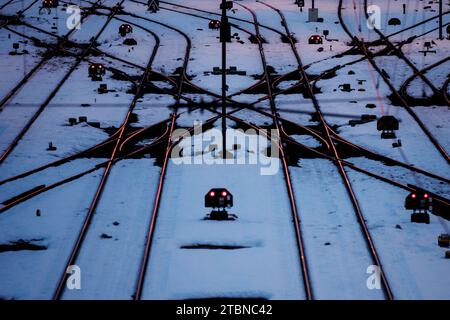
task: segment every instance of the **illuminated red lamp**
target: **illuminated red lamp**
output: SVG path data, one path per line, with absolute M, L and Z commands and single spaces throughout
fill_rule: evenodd
M 209 29 L 219 29 L 220 27 L 220 21 L 218 20 L 211 20 L 209 23 Z
M 231 208 L 233 205 L 233 196 L 227 189 L 223 188 L 211 188 L 205 195 L 205 207 L 220 208 L 220 209 Z

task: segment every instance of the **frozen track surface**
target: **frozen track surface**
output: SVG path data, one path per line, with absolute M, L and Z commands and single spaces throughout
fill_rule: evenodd
M 126 0 L 123 7 L 126 13 L 111 21 L 98 39 L 98 48 L 109 56 L 88 54 L 60 88 L 49 104 L 32 124 L 8 158 L 0 164 L 0 201 L 4 202 L 42 184 L 49 185 L 103 163 L 112 150 L 99 147 L 99 153 L 67 161 L 63 159 L 108 139 L 120 127 L 134 93 L 132 83 L 139 80 L 157 39 L 145 30 L 153 31 L 162 40 L 143 94 L 138 100 L 125 136 L 136 133 L 138 138 L 127 142 L 119 155 L 150 145 L 165 129 L 141 133 L 162 119 L 168 123 L 176 101 L 183 103 L 175 125 L 190 128 L 195 120 L 206 121 L 217 114 L 212 108 L 185 113 L 185 106 L 197 106 L 198 101 L 214 101 L 220 91 L 220 75 L 211 75 L 212 68 L 221 64 L 216 31 L 207 29 L 207 22 L 219 12 L 216 1 L 198 0 L 162 2 L 164 9 L 155 14 L 146 13 L 142 0 Z M 348 55 L 350 34 L 359 34 L 352 0 L 343 0 L 342 16 L 349 33 L 340 28 L 336 1 L 321 1 L 319 9 L 324 23 L 306 23 L 307 11 L 300 13 L 291 0 L 265 0 L 283 12 L 311 82 L 319 89 L 316 96 L 325 119 L 341 137 L 381 155 L 439 175 L 441 179 L 416 173 L 409 167 L 388 166 L 381 160 L 351 153 L 346 160 L 388 179 L 386 183 L 345 167 L 395 299 L 449 299 L 448 261 L 443 258 L 444 249 L 437 246 L 436 236 L 448 229 L 446 222 L 432 215 L 430 225 L 411 224 L 403 205 L 408 183 L 424 187 L 446 198 L 450 197 L 448 164 L 410 114 L 402 107 L 392 105 L 389 86 L 378 74 L 380 99 L 376 98 L 371 66 L 360 51 Z M 231 297 L 279 299 L 306 299 L 291 208 L 282 170 L 272 176 L 262 176 L 258 165 L 177 165 L 169 160 L 143 285 L 141 299 L 175 299 Z M 267 63 L 276 72 L 267 77 L 260 59 L 261 48 L 248 38 L 256 33 L 251 14 L 238 5 L 229 15 L 237 36 L 228 47 L 228 63 L 248 72 L 245 76 L 229 76 L 229 111 L 234 110 L 236 101 L 251 103 L 263 110 L 244 109 L 234 113 L 240 126 L 250 123 L 269 127 L 275 119 L 293 131 L 283 118 L 296 122 L 295 132 L 282 137 L 327 153 L 316 159 L 307 149 L 295 149 L 288 161 L 314 299 L 384 299 L 383 291 L 367 289 L 368 268 L 373 262 L 339 173 L 320 141 L 300 128 L 304 126 L 324 136 L 310 98 L 301 95 L 296 61 L 289 44 L 281 41 L 280 33 L 285 31 L 276 12 L 260 2 L 246 0 L 240 2 L 254 11 L 258 19 Z M 114 163 L 76 260 L 82 271 L 82 290 L 63 290 L 62 299 L 133 299 L 151 218 L 160 170 L 161 150 Z M 102 175 L 103 167 L 75 180 L 31 197 L 5 210 L 0 205 L 0 246 L 27 242 L 43 250 L 0 251 L 0 299 L 51 299 Z M 23 20 L 37 28 L 12 25 L 0 30 L 1 56 L 0 70 L 12 75 L 1 79 L 0 96 L 4 97 L 40 59 L 46 48 L 21 41 L 20 33 L 54 44 L 66 34 L 64 12 L 59 8 L 57 14 L 38 16 L 38 6 L 28 0 L 9 4 L 1 9 L 1 14 L 12 15 L 25 8 Z M 448 44 L 437 40 L 436 24 L 433 20 L 401 33 L 402 28 L 436 15 L 432 10 L 422 8 L 426 3 L 411 1 L 401 26 L 389 26 L 383 20 L 383 33 L 406 54 L 404 58 L 383 54 L 375 57 L 373 64 L 385 69 L 397 91 L 414 74 L 409 62 L 421 70 L 443 59 L 448 51 Z M 4 152 L 80 55 L 83 48 L 70 48 L 71 56 L 59 55 L 50 59 L 9 99 L 0 113 L 0 155 Z M 227 187 L 234 195 L 235 205 L 230 212 L 238 215 L 238 220 L 223 222 L 202 220 L 209 211 L 203 207 L 203 196 L 211 187 Z M 449 147 L 448 106 L 417 106 L 412 109 L 446 151 Z M 387 112 L 401 119 L 398 136 L 402 141 L 402 148 L 392 148 L 392 140 L 380 140 L 375 121 L 351 126 L 347 123 L 365 114 L 381 116 Z M 118 1 L 104 0 L 100 15 L 91 15 L 69 39 L 86 47 L 105 23 L 110 9 Z M 110 68 L 102 81 L 113 91 L 100 95 L 97 91 L 98 83 L 87 79 L 87 67 L 92 60 L 121 71 L 126 79 L 118 80 Z M 447 62 L 424 73 L 438 89 L 444 91 L 449 66 Z M 125 21 L 132 23 L 138 46 L 132 48 L 123 45 L 116 29 Z M 418 76 L 407 85 L 405 92 L 417 98 L 434 93 Z M 192 41 L 186 77 L 179 79 L 186 43 L 176 30 L 183 30 Z M 330 30 L 330 38 L 339 41 L 324 41 L 323 51 L 306 43 L 311 34 L 321 34 L 324 29 Z M 380 36 L 365 28 L 364 0 L 354 0 L 362 22 L 361 33 L 368 42 Z M 61 159 L 64 163 L 9 182 L 3 180 Z M 374 1 L 367 2 L 379 5 L 392 16 L 400 15 L 401 3 Z M 67 118 L 82 116 L 100 123 L 101 129 L 83 123 L 68 127 Z M 435 41 L 436 54 L 425 57 L 416 52 L 429 40 Z M 23 55 L 9 55 L 14 41 L 31 53 Z M 280 94 L 271 102 L 269 91 L 295 88 L 291 94 Z M 371 53 L 383 52 L 387 43 L 368 47 Z M 338 86 L 349 82 L 354 91 L 344 93 Z M 51 140 L 59 149 L 50 152 L 45 150 Z M 243 90 L 259 82 L 256 92 Z M 410 43 L 403 43 L 411 35 L 420 35 Z M 366 103 L 377 103 L 376 109 L 366 109 Z M 168 135 L 162 134 L 161 145 L 166 146 Z M 271 117 L 271 106 L 280 114 Z M 83 6 L 91 6 L 93 1 L 83 1 Z M 176 29 L 167 28 L 157 22 L 169 24 Z M 445 15 L 444 23 L 450 22 L 450 15 Z M 337 66 L 336 75 L 329 70 Z M 404 186 L 391 186 L 395 181 Z
M 194 165 L 170 165 L 163 195 L 142 299 L 176 299 L 222 297 L 264 298 L 271 299 L 303 299 L 304 295 L 288 199 L 285 190 L 285 184 L 281 175 L 269 176 L 260 175 L 259 166 L 237 165 L 222 166 Z M 216 185 L 223 186 L 237 195 L 234 207 L 229 211 L 239 216 L 236 221 L 208 221 L 202 220 L 209 211 L 204 208 L 201 201 L 192 201 L 192 199 L 203 199 L 205 192 Z M 198 245 L 211 246 L 219 246 L 219 249 L 185 249 L 181 247 Z M 220 249 L 221 246 L 244 246 L 240 249 Z M 196 181 L 195 187 L 191 184 Z

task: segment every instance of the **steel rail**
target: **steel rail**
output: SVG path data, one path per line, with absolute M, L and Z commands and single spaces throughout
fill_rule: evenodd
M 291 33 L 283 13 L 278 9 L 268 4 L 261 1 L 257 1 L 270 7 L 278 13 L 285 29 L 285 33 L 290 41 L 291 47 L 296 58 L 301 72 L 306 82 L 306 86 L 322 126 L 323 131 L 331 147 L 332 155 L 338 160 L 334 163 L 337 165 L 353 207 L 368 247 L 370 253 L 374 261 L 380 269 L 380 276 L 383 290 L 387 299 L 392 300 L 394 297 L 384 271 L 377 251 L 373 240 L 369 231 L 364 217 L 360 208 L 359 203 L 354 192 L 335 145 L 331 136 L 329 126 L 324 118 L 318 101 L 313 90 L 307 74 L 306 73 L 303 67 L 301 59 L 296 47 L 291 37 Z

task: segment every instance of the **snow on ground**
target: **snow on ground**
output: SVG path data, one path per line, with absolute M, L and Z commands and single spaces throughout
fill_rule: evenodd
M 76 262 L 83 272 L 82 290 L 66 290 L 62 299 L 131 299 L 134 292 L 136 280 L 146 237 L 147 227 L 151 215 L 156 185 L 160 169 L 154 165 L 154 159 L 142 159 L 140 160 L 125 160 L 115 165 L 104 191 L 105 196 L 100 201 L 85 241 L 86 245 L 82 247 L 80 254 Z M 137 183 L 143 188 L 130 192 Z
M 107 28 L 108 28 L 100 37 L 97 42 L 100 44 L 97 48 L 103 51 L 114 55 L 119 58 L 133 62 L 133 63 L 145 68 L 147 66 L 151 51 L 151 49 L 155 46 L 156 42 L 152 34 L 149 33 L 144 29 L 134 25 L 133 33 L 123 37 L 118 33 L 120 26 L 125 23 L 138 23 L 138 20 L 133 18 L 126 18 L 121 20 L 113 19 Z M 135 39 L 138 45 L 134 46 L 128 46 L 123 44 L 124 40 L 130 38 Z
M 71 155 L 86 149 L 104 141 L 108 136 L 103 130 L 95 128 L 85 124 L 79 124 L 75 126 L 67 126 L 67 120 L 70 116 L 79 115 L 79 109 L 75 107 L 73 108 L 58 104 L 47 108 L 30 129 L 11 154 L 2 165 L 2 171 L 7 172 L 6 176 L 12 176 L 20 173 Z M 49 141 L 58 149 L 54 151 L 47 151 Z M 20 163 L 18 163 L 13 159 L 20 159 Z M 89 112 L 83 112 L 83 115 L 87 114 L 89 117 Z M 118 108 L 111 108 L 114 112 Z
M 401 107 L 393 107 L 387 99 L 379 100 L 373 96 L 374 85 L 371 81 L 368 63 L 364 61 L 338 71 L 338 78 L 342 80 L 337 83 L 335 79 L 321 80 L 318 85 L 324 93 L 316 95 L 329 123 L 339 125 L 338 133 L 347 139 L 370 150 L 419 167 L 444 176 L 450 176 L 450 169 L 438 152 L 425 135 L 413 118 Z M 396 140 L 380 139 L 380 132 L 376 130 L 376 121 L 353 126 L 348 125 L 348 121 L 354 119 L 363 114 L 371 114 L 380 117 L 385 114 L 394 115 L 400 122 L 397 136 L 402 142 L 401 153 L 399 148 L 393 148 L 391 143 Z M 349 83 L 353 89 L 351 92 L 343 92 L 339 85 L 344 83 Z M 383 97 L 390 93 L 385 84 L 380 84 L 380 92 Z M 334 117 L 333 114 L 352 114 L 352 119 L 344 117 Z M 374 103 L 377 107 L 373 109 L 368 109 L 364 106 L 369 103 Z M 445 135 L 439 134 L 437 140 L 446 140 Z M 363 80 L 362 86 L 357 80 Z M 355 74 L 349 75 L 351 69 Z M 329 98 L 336 97 L 335 102 Z M 327 117 L 327 112 L 333 115 Z M 427 153 L 427 157 L 422 156 Z M 435 115 L 439 116 L 441 112 Z
M 261 35 L 266 42 L 263 45 L 267 60 L 269 65 L 273 67 L 275 71 L 281 74 L 297 69 L 297 63 L 293 54 L 286 55 L 285 52 L 289 52 L 290 48 L 290 44 L 281 42 L 281 35 L 267 28 L 260 28 Z M 275 11 L 266 7 L 261 4 L 256 3 L 245 3 L 249 8 L 257 12 L 258 22 L 262 23 L 266 26 L 279 31 L 282 30 L 284 35 L 284 29 L 280 26 L 279 18 Z M 237 17 L 253 22 L 253 18 L 249 11 L 236 5 L 236 10 L 235 12 Z M 249 24 L 245 27 L 251 32 L 255 34 L 255 30 L 254 26 Z
M 11 173 L 16 173 L 20 170 L 30 169 L 34 166 L 45 164 L 56 156 L 66 156 L 94 145 L 107 138 L 106 133 L 101 130 L 82 124 L 67 128 L 68 120 L 71 117 L 87 116 L 88 121 L 99 122 L 102 128 L 119 127 L 122 123 L 131 102 L 132 95 L 125 93 L 131 83 L 123 81 L 115 81 L 108 70 L 102 82 L 106 84 L 110 92 L 101 95 L 97 93 L 98 82 L 92 82 L 88 77 L 87 71 L 89 64 L 82 61 L 58 91 L 56 95 L 24 137 L 21 142 L 13 152 L 10 159 L 26 153 L 28 160 L 21 163 L 20 167 L 15 164 L 8 170 L 8 158 L 3 167 Z M 37 99 L 26 90 L 22 90 L 11 102 L 28 105 L 21 108 L 25 114 L 23 122 L 11 121 L 1 122 L 8 126 L 1 129 L 12 138 L 5 140 L 4 151 L 14 137 L 45 100 L 49 93 L 64 76 L 75 62 L 73 58 L 68 61 L 61 62 L 62 58 L 58 60 L 52 60 L 44 71 L 49 70 L 53 76 L 55 72 L 59 77 L 51 76 L 39 73 L 34 75 L 33 80 L 25 86 L 40 86 L 38 90 L 32 90 L 35 94 L 42 95 L 42 99 Z M 106 28 L 100 35 L 99 41 L 104 43 L 117 33 L 117 29 L 120 24 L 116 23 L 115 28 Z M 0 115 L 6 119 L 14 112 L 17 107 L 10 104 Z M 149 59 L 154 42 L 144 40 L 140 47 L 147 48 L 147 60 Z M 58 148 L 55 152 L 42 154 L 50 141 Z M 89 21 L 104 24 L 102 17 L 96 16 Z M 97 28 L 91 27 L 90 34 L 98 33 Z M 80 42 L 80 38 L 76 32 L 72 39 Z M 40 90 L 45 85 L 49 86 L 49 91 Z M 38 157 L 32 156 L 33 152 L 42 156 Z M 73 95 L 74 88 L 79 94 Z M 56 82 L 46 81 L 50 78 Z M 101 62 L 98 58 L 93 61 Z M 10 128 L 13 124 L 17 128 Z M 144 56 L 143 52 L 137 55 Z
M 450 150 L 450 142 L 448 138 L 450 135 L 450 117 L 447 116 L 449 109 L 444 107 L 431 107 L 432 111 L 430 113 L 430 107 L 417 107 L 413 109 L 418 115 L 427 125 L 432 134 L 439 138 L 440 143 L 446 150 Z
M 27 40 L 5 29 L 0 29 L 0 40 L 2 45 L 0 49 L 0 67 L 3 73 L 10 75 L 7 77 L 2 77 L 0 80 L 0 96 L 5 96 L 23 77 L 29 71 L 37 64 L 40 59 L 37 53 L 44 51 L 39 49 L 37 50 L 29 49 L 30 45 Z M 13 47 L 13 43 L 18 43 L 20 48 L 16 51 L 22 55 L 18 56 L 12 55 L 9 53 L 15 53 Z M 30 53 L 23 54 L 24 50 L 28 51 Z
M 289 200 L 282 171 L 268 177 L 260 174 L 261 165 L 179 165 L 169 162 L 143 294 L 144 299 L 228 297 L 248 297 L 305 299 Z M 283 11 L 308 74 L 312 77 L 340 65 L 335 76 L 316 81 L 318 101 L 327 121 L 342 137 L 373 151 L 449 178 L 450 168 L 408 113 L 388 100 L 389 88 L 366 61 L 356 62 L 362 55 L 338 55 L 349 49 L 349 38 L 338 21 L 336 1 L 316 1 L 323 23 L 307 23 L 307 10 L 300 11 L 292 0 L 265 0 Z M 314 293 L 318 299 L 383 299 L 382 291 L 366 289 L 367 267 L 373 264 L 354 212 L 335 165 L 325 160 L 300 158 L 290 169 Z M 160 170 L 155 160 L 147 158 L 119 161 L 113 167 L 77 261 L 82 269 L 82 291 L 64 291 L 63 299 L 132 299 Z M 47 249 L 0 252 L 0 299 L 50 299 L 100 180 L 103 168 L 81 178 L 32 198 L 0 214 L 0 246 L 23 240 Z M 181 65 L 187 44 L 180 32 L 157 23 L 165 23 L 189 36 L 192 46 L 187 74 L 194 84 L 220 95 L 221 76 L 211 74 L 213 67 L 220 66 L 219 31 L 207 29 L 209 20 L 219 16 L 174 5 L 183 5 L 219 13 L 217 0 L 172 0 L 156 14 L 147 13 L 144 5 L 126 0 L 123 9 L 139 16 L 119 15 L 102 31 L 97 42 L 100 50 L 135 64 L 141 68 L 104 56 L 89 56 L 89 61 L 99 62 L 139 79 L 156 43 L 151 31 L 162 41 L 151 69 L 171 77 Z M 104 141 L 110 132 L 102 129 L 121 126 L 133 96 L 131 81 L 117 80 L 109 70 L 100 82 L 92 82 L 87 75 L 88 61 L 82 61 L 0 168 L 1 180 L 73 154 Z M 402 190 L 347 169 L 395 297 L 401 299 L 449 299 L 448 261 L 443 258 L 444 250 L 436 245 L 436 236 L 443 231 L 442 222 L 432 215 L 430 225 L 411 224 L 403 204 L 406 193 Z M 406 15 L 401 12 L 403 2 L 368 1 L 382 8 L 382 32 L 397 44 L 414 35 L 419 36 L 401 48 L 419 70 L 447 57 L 448 41 L 437 41 L 436 19 L 407 31 L 392 35 L 403 28 L 436 15 L 437 2 L 408 1 Z M 0 111 L 0 152 L 4 151 L 74 62 L 74 58 L 58 56 L 47 61 Z M 40 59 L 43 51 L 6 29 L 0 29 L 1 69 L 0 95 L 1 99 Z M 260 3 L 247 0 L 239 2 L 255 10 L 259 22 L 267 60 L 278 75 L 295 70 L 297 63 L 290 48 L 272 28 L 285 33 L 276 12 Z M 227 47 L 228 64 L 247 74 L 228 76 L 229 95 L 257 83 L 263 71 L 257 44 L 250 42 L 248 33 L 232 28 L 243 43 L 234 40 Z M 106 158 L 76 160 L 0 186 L 0 201 L 5 201 L 41 184 L 47 185 L 94 167 Z M 449 198 L 448 185 L 409 171 L 363 158 L 349 157 L 348 162 L 403 183 L 417 184 Z M 134 112 L 138 117 L 131 125 L 137 129 L 169 118 L 175 98 L 159 93 L 147 93 L 139 98 Z M 203 195 L 212 187 L 224 186 L 234 194 L 236 221 L 218 222 L 202 220 L 208 210 L 203 207 Z M 275 101 L 280 116 L 305 126 L 316 126 L 311 101 L 298 93 L 277 96 Z M 431 106 L 412 108 L 445 148 L 449 151 L 448 108 Z M 66 14 L 61 6 L 50 14 L 38 14 L 39 2 L 23 13 L 25 21 L 56 35 L 67 35 Z M 397 136 L 402 142 L 402 148 L 392 148 L 392 140 L 381 140 L 374 121 L 351 127 L 348 122 L 366 114 L 379 116 L 388 113 L 401 119 Z M 414 72 L 397 57 L 385 55 L 374 58 L 398 89 Z M 92 15 L 69 38 L 74 42 L 88 44 L 106 22 L 105 15 Z M 209 111 L 187 111 L 190 106 L 183 101 L 176 124 L 180 127 L 191 127 L 195 121 L 205 121 L 216 114 Z M 236 4 L 229 20 L 250 33 L 256 33 L 249 12 Z M 343 18 L 351 33 L 359 34 L 352 0 L 344 0 Z M 448 62 L 427 72 L 426 76 L 440 89 L 450 71 Z M 272 118 L 244 109 L 234 115 L 261 126 L 271 126 Z M 137 46 L 124 46 L 117 30 L 125 22 L 132 23 Z M 255 102 L 265 94 L 243 94 L 232 98 L 271 112 L 268 100 Z M 358 0 L 356 10 L 361 22 L 361 33 L 367 41 L 375 41 L 379 35 L 366 27 L 362 0 Z M 24 26 L 13 24 L 12 29 L 54 44 L 57 38 Z M 1 15 L 12 15 L 33 2 L 25 0 L 12 2 L 1 11 Z M 101 129 L 85 124 L 68 125 L 68 118 L 79 116 L 100 122 Z M 331 33 L 321 46 L 306 44 L 310 34 L 322 34 L 325 29 Z M 319 147 L 319 141 L 309 136 L 295 134 L 291 137 L 310 147 Z M 416 78 L 407 90 L 411 95 L 421 97 L 423 84 Z M 214 97 L 185 91 L 184 96 L 197 101 L 215 101 Z M 23 55 L 9 55 L 14 41 L 30 53 Z M 230 249 L 185 248 L 196 245 L 245 247 Z M 419 52 L 427 41 L 433 41 L 432 53 L 425 55 Z M 295 79 L 279 82 L 277 89 L 285 89 L 295 84 Z M 388 26 L 387 20 L 394 17 L 401 18 L 401 26 Z M 98 94 L 99 83 L 106 83 L 111 92 Z M 348 82 L 354 90 L 344 93 L 338 85 Z M 174 86 L 155 80 L 155 85 L 171 90 Z M 46 151 L 50 140 L 57 147 L 57 151 Z M 104 6 L 113 7 L 117 1 L 103 0 Z M 79 1 L 86 8 L 93 4 L 89 1 Z M 365 108 L 368 103 L 377 104 L 375 109 Z M 368 48 L 377 53 L 383 46 Z M 239 157 L 250 154 L 241 148 Z M 35 216 L 36 208 L 41 210 L 41 217 Z M 450 15 L 445 15 L 444 23 L 450 22 Z M 382 98 L 377 100 L 376 86 Z M 237 125 L 227 120 L 229 128 Z M 214 125 L 219 129 L 220 119 Z
M 368 277 L 367 268 L 373 264 L 352 206 L 345 189 L 341 182 L 341 178 L 335 165 L 327 160 L 308 160 L 300 160 L 299 166 L 291 169 L 292 178 L 296 185 L 295 190 L 306 250 L 305 254 L 308 258 L 314 292 L 318 299 L 383 299 L 383 293 L 378 290 L 368 290 L 366 283 Z
M 428 78 L 433 79 L 433 83 L 437 89 L 442 89 L 447 79 L 449 74 L 448 74 L 442 70 L 450 70 L 450 61 L 448 61 L 437 67 L 436 67 L 427 72 L 426 75 Z M 433 93 L 429 86 L 425 84 L 421 78 L 417 77 L 412 81 L 411 81 L 407 91 L 410 96 L 417 97 L 421 98 L 425 91 L 426 96 L 432 96 Z
M 221 67 L 220 51 L 220 47 L 215 45 L 219 31 L 208 29 L 209 20 L 217 17 L 196 12 L 194 13 L 207 19 L 198 18 L 172 11 L 162 11 L 156 15 L 147 15 L 152 19 L 166 23 L 172 21 L 179 21 L 178 25 L 180 30 L 189 34 L 193 45 L 191 55 L 191 60 L 188 70 L 188 75 L 196 75 L 192 80 L 195 84 L 218 94 L 220 94 L 221 75 L 211 75 L 214 67 Z M 246 69 L 247 76 L 232 75 L 228 77 L 229 92 L 232 93 L 252 85 L 256 81 L 250 76 L 261 74 L 262 68 L 259 59 L 255 59 L 258 53 L 257 46 L 249 44 L 248 36 L 239 30 L 236 30 L 245 44 L 234 42 L 230 44 L 227 49 L 227 62 L 228 66 L 236 66 L 238 70 Z M 178 44 L 176 46 L 169 43 L 166 46 L 173 52 L 174 48 L 185 49 L 185 43 L 178 33 L 176 39 Z M 135 11 L 141 16 L 143 5 L 132 3 L 125 7 Z M 164 55 L 160 55 L 166 65 L 169 59 Z M 183 61 L 178 61 L 175 65 L 180 65 Z M 182 51 L 176 55 L 182 57 Z M 181 9 L 182 13 L 188 10 Z M 167 41 L 165 37 L 162 41 Z
M 450 293 L 449 289 L 450 279 L 447 275 L 448 271 L 448 261 L 444 257 L 445 249 L 437 246 L 437 236 L 442 233 L 442 226 L 437 217 L 431 214 L 429 225 L 410 223 L 410 213 L 404 211 L 403 202 L 408 192 L 399 192 L 396 188 L 374 179 L 350 170 L 348 173 L 357 197 L 365 199 L 359 203 L 380 256 L 381 262 L 396 299 L 450 299 Z M 380 196 L 372 197 L 373 193 Z
M 0 291 L 0 297 L 7 299 L 51 299 L 57 283 L 64 270 L 66 260 L 77 235 L 74 231 L 79 229 L 96 188 L 99 171 L 61 187 L 50 191 L 37 197 L 31 201 L 25 202 L 0 215 L 0 243 L 6 244 L 21 240 L 29 241 L 33 244 L 46 247 L 45 250 L 24 250 L 1 252 L 0 257 L 0 264 L 2 272 Z M 35 213 L 37 209 L 41 209 L 41 216 L 37 217 Z
M 23 89 L 10 99 L 6 106 L 0 114 L 0 133 L 2 134 L 1 151 L 4 152 L 13 140 L 38 109 L 40 105 L 44 103 L 48 96 L 54 88 L 63 77 L 64 73 L 68 71 L 71 63 L 74 63 L 73 59 L 68 60 L 66 59 L 56 58 L 45 64 L 45 66 L 41 69 L 24 85 Z
M 247 121 L 255 124 L 259 126 L 267 126 L 271 125 L 272 122 L 272 118 L 267 116 L 256 113 L 247 109 L 243 109 L 235 113 L 234 116 L 235 116 L 245 121 Z M 268 102 L 263 103 L 259 103 L 257 107 L 270 114 L 270 107 Z
M 71 161 L 63 165 L 56 167 L 50 167 L 49 169 L 36 173 L 24 178 L 13 181 L 0 185 L 1 194 L 0 195 L 0 201 L 1 203 L 18 195 L 34 188 L 40 185 L 49 185 L 53 182 L 57 181 L 60 179 L 67 178 L 86 171 L 105 161 L 105 159 L 100 158 L 96 159 L 91 158 L 87 159 L 79 159 Z M 2 170 L 0 178 L 1 180 L 13 177 L 13 175 L 5 170 Z
M 370 160 L 364 157 L 355 158 L 345 159 L 360 168 L 365 169 L 370 172 L 374 172 L 405 185 L 408 184 L 412 184 L 427 190 L 433 190 L 436 194 L 447 197 L 450 192 L 450 186 L 446 183 L 434 178 L 431 178 L 416 172 L 411 172 L 411 171 L 401 167 L 384 165 L 377 161 Z
M 292 220 L 284 179 L 281 169 L 277 175 L 260 175 L 261 165 L 219 165 L 195 164 L 201 156 L 193 157 L 194 164 L 177 165 L 170 161 L 161 204 L 143 294 L 143 299 L 175 299 L 225 297 L 264 298 L 271 299 L 303 299 L 304 295 Z M 214 187 L 224 187 L 235 196 L 234 205 L 229 212 L 237 215 L 238 219 L 234 221 L 207 221 L 203 219 L 210 210 L 203 208 L 203 201 L 192 201 L 192 199 L 202 199 L 207 191 Z M 225 246 L 243 246 L 238 249 L 223 249 L 181 248 L 200 245 Z M 247 150 L 240 149 L 236 159 L 248 156 Z M 259 157 L 264 157 L 260 152 Z

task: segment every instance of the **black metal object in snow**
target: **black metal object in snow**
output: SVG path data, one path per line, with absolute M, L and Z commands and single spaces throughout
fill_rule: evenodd
M 100 63 L 91 63 L 88 69 L 89 76 L 92 80 L 93 81 L 100 81 L 102 80 L 102 76 L 105 75 L 106 71 L 105 67 Z
M 231 208 L 233 205 L 233 197 L 231 193 L 225 188 L 211 188 L 205 196 L 205 207 L 210 208 L 216 208 L 220 209 Z
M 236 215 L 230 214 L 226 211 L 227 208 L 231 208 L 233 205 L 233 196 L 227 189 L 223 188 L 214 188 L 209 190 L 205 197 L 205 207 L 210 208 L 214 208 L 209 215 L 207 215 L 206 219 L 211 220 L 234 220 L 238 217 Z
M 382 116 L 377 122 L 377 129 L 378 131 L 382 131 L 381 136 L 382 139 L 389 139 L 394 138 L 396 137 L 394 131 L 395 131 L 399 129 L 399 121 L 393 116 Z
M 119 28 L 119 34 L 123 37 L 124 37 L 128 34 L 133 32 L 133 29 L 131 25 L 129 24 L 122 24 Z
M 405 208 L 409 210 L 413 210 L 413 213 L 411 215 L 411 222 L 418 223 L 423 223 L 430 224 L 430 219 L 429 215 L 427 211 L 431 208 L 432 204 L 432 200 L 429 194 L 425 192 L 419 191 L 414 191 L 407 196 L 405 200 Z

